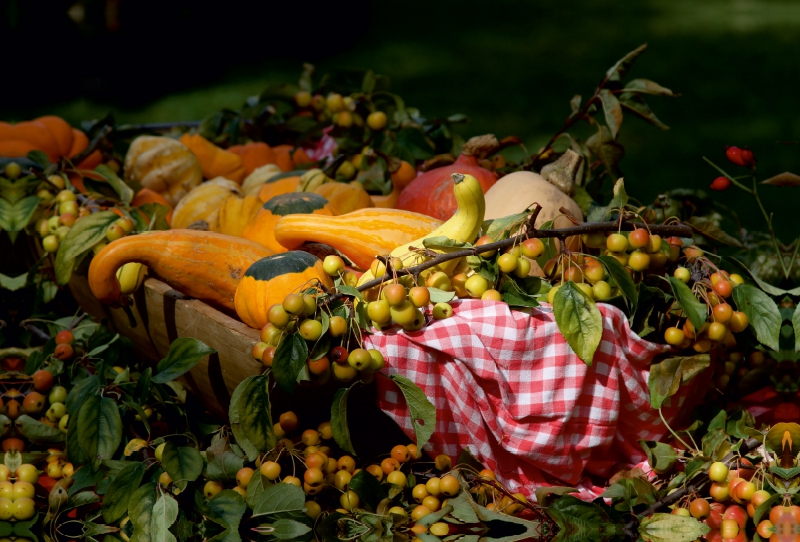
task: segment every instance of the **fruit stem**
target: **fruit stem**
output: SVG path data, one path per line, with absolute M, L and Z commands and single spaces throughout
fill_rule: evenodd
M 694 452 L 697 452 L 697 450 L 688 445 L 671 427 L 666 421 L 663 415 L 662 409 L 660 407 L 658 410 L 660 418 L 669 431 L 673 436 L 675 438 L 688 449 Z

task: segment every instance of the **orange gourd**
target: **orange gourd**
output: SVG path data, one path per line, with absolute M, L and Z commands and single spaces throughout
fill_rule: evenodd
M 151 272 L 178 291 L 228 311 L 235 311 L 234 298 L 236 289 L 244 273 L 255 262 L 273 253 L 258 243 L 217 233 L 191 230 L 166 230 L 128 236 L 110 243 L 94 256 L 91 262 L 88 275 L 89 285 L 96 298 L 103 303 L 118 306 L 127 304 L 127 299 L 121 293 L 116 271 L 126 263 L 137 262 L 146 265 Z
M 358 183 L 353 184 L 338 182 L 329 182 L 321 185 L 312 191 L 322 196 L 327 199 L 334 215 L 342 215 L 356 210 L 373 206 L 372 200 L 369 194 Z
M 212 179 L 218 177 L 224 177 L 240 184 L 246 175 L 241 157 L 218 147 L 199 134 L 190 135 L 185 134 L 178 140 L 191 150 L 197 157 L 203 171 L 203 176 L 207 179 Z
M 253 328 L 260 329 L 268 323 L 268 313 L 271 306 L 282 302 L 288 294 L 301 292 L 308 287 L 321 284 L 328 289 L 333 287 L 333 282 L 323 268 L 322 261 L 307 252 L 293 251 L 266 257 L 254 263 L 245 273 L 236 291 L 235 304 L 237 314 L 244 323 Z
M 14 125 L 0 121 L 0 156 L 24 156 L 29 152 L 35 150 L 43 151 L 51 162 L 55 162 L 64 157 L 72 157 L 83 151 L 88 145 L 88 139 L 82 131 L 74 129 L 60 117 L 52 116 L 44 116 L 33 120 L 21 122 Z
M 275 240 L 274 231 L 275 225 L 281 217 L 294 214 L 313 215 L 325 215 L 329 216 L 333 214 L 326 199 L 314 193 L 295 192 L 277 196 L 266 202 L 242 232 L 242 237 L 260 243 L 275 253 L 287 252 L 285 248 Z
M 451 174 L 456 173 L 468 174 L 474 176 L 480 183 L 484 193 L 498 180 L 496 174 L 479 166 L 476 156 L 468 154 L 461 154 L 453 164 L 433 169 L 417 177 L 400 193 L 396 206 L 399 209 L 421 213 L 443 220 L 447 220 L 454 214 L 458 207 L 452 187 L 452 181 Z
M 253 172 L 257 168 L 269 164 L 275 164 L 277 159 L 275 153 L 270 146 L 262 142 L 252 142 L 244 145 L 230 146 L 227 150 L 232 153 L 239 155 L 241 157 L 246 176 Z
M 299 247 L 306 242 L 324 243 L 337 249 L 361 269 L 368 269 L 376 255 L 386 255 L 398 247 L 425 236 L 441 225 L 441 221 L 421 214 L 393 209 L 365 208 L 341 216 L 295 215 L 286 216 L 278 220 L 274 228 L 274 236 L 277 242 L 287 249 L 291 250 Z
M 283 194 L 295 192 L 302 178 L 298 175 L 270 180 L 262 185 L 258 192 L 258 196 L 259 200 L 265 203 L 275 197 Z
M 279 145 L 273 148 L 276 155 L 276 164 L 285 172 L 293 170 L 295 165 L 292 159 L 291 152 L 293 148 L 289 145 Z

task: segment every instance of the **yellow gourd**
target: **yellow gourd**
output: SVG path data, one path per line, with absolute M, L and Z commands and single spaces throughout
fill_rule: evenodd
M 221 207 L 219 213 L 219 232 L 228 235 L 241 237 L 245 228 L 262 206 L 262 202 L 257 197 L 248 195 L 243 198 L 228 198 Z
M 373 207 L 373 203 L 369 194 L 360 185 L 337 182 L 330 182 L 322 185 L 312 191 L 327 199 L 331 208 L 335 215 L 342 215 L 362 208 Z
M 131 143 L 124 162 L 125 178 L 130 181 L 134 181 L 151 190 L 160 194 L 173 206 L 191 190 L 202 182 L 203 175 L 201 166 L 195 155 L 185 146 L 174 139 L 156 136 L 140 136 Z
M 172 229 L 182 229 L 199 220 L 203 220 L 208 223 L 209 231 L 219 231 L 219 213 L 222 206 L 229 198 L 238 197 L 241 192 L 238 184 L 231 180 L 220 177 L 206 182 L 195 188 L 182 199 L 175 208 L 172 220 Z

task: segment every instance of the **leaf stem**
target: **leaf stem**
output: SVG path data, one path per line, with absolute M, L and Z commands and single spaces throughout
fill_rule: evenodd
M 669 431 L 673 436 L 675 438 L 688 449 L 693 450 L 691 451 L 696 451 L 696 449 L 690 446 L 682 439 L 680 437 L 671 427 L 666 421 L 663 415 L 662 409 L 659 407 L 658 411 L 660 417 L 662 421 Z

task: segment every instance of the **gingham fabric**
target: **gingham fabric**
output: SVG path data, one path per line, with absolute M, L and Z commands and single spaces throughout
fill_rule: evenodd
M 514 492 L 532 495 L 537 486 L 566 485 L 580 488 L 582 498 L 594 498 L 603 490 L 591 481 L 608 476 L 616 463 L 632 465 L 645 459 L 637 440 L 660 440 L 668 431 L 649 404 L 648 382 L 649 362 L 668 348 L 642 339 L 632 332 L 623 313 L 610 305 L 598 304 L 604 323 L 604 333 L 591 367 L 579 360 L 557 328 L 550 304 L 527 310 L 511 310 L 505 303 L 476 300 L 453 301 L 454 316 L 434 322 L 418 332 L 408 332 L 395 328 L 366 336 L 367 348 L 378 348 L 386 358 L 385 374 L 402 374 L 421 388 L 437 409 L 436 431 L 424 449 L 430 454 L 444 453 L 454 458 L 466 447 Z M 395 384 L 386 377 L 378 376 L 378 406 L 392 418 L 413 441 L 414 434 L 404 398 Z M 711 371 L 702 372 L 665 403 L 662 409 L 669 423 L 700 401 Z

